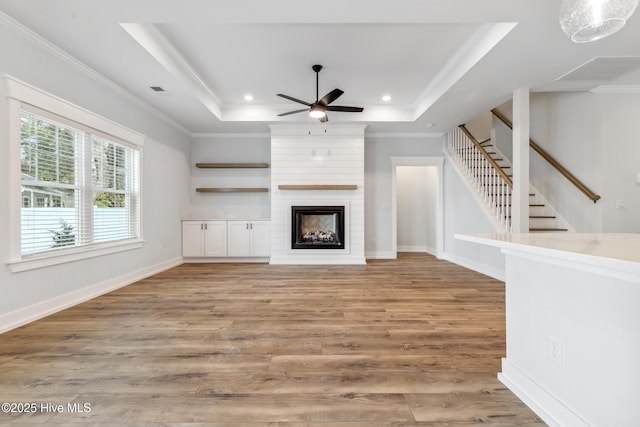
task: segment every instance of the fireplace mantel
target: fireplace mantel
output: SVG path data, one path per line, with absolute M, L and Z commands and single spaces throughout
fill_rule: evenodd
M 294 185 L 280 184 L 277 189 L 284 190 L 357 190 L 359 185 L 351 184 L 332 184 L 324 185 L 320 184 L 310 185 L 302 184 L 298 185 Z

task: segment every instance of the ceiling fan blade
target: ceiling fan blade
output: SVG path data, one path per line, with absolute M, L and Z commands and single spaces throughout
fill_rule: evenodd
M 311 104 L 307 102 L 291 97 L 287 95 L 282 94 L 278 94 L 276 95 L 284 98 L 304 105 L 311 106 Z
M 364 108 L 360 107 L 340 106 L 327 106 L 326 109 L 327 111 L 348 112 L 363 112 Z
M 284 113 L 278 114 L 280 117 L 289 115 L 298 113 L 303 112 L 310 111 L 308 110 L 310 109 L 307 108 L 303 109 L 291 111 Z
M 330 104 L 334 101 L 344 93 L 342 90 L 336 88 L 330 92 L 326 94 L 323 98 L 318 101 L 319 104 L 325 105 L 325 106 Z

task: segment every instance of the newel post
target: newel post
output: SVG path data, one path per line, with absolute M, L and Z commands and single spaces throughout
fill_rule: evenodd
M 528 233 L 529 229 L 529 150 L 530 128 L 529 105 L 530 94 L 528 88 L 520 88 L 514 91 L 513 100 L 513 185 L 512 208 L 512 229 L 513 233 Z

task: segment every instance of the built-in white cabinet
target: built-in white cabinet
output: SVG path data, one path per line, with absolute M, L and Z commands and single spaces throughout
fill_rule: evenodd
M 184 258 L 222 257 L 270 257 L 270 221 L 260 220 L 250 221 L 202 220 L 183 220 L 182 225 L 182 253 Z
M 227 221 L 182 221 L 182 249 L 183 257 L 222 257 L 227 256 Z
M 228 221 L 228 256 L 247 257 L 266 257 L 270 255 L 270 221 Z

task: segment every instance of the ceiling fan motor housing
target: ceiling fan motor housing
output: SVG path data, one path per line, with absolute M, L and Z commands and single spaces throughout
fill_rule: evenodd
M 309 107 L 308 109 L 295 110 L 277 115 L 281 117 L 306 111 L 308 111 L 310 117 L 318 119 L 323 123 L 328 121 L 326 113 L 328 111 L 353 112 L 362 112 L 364 109 L 360 107 L 334 106 L 328 106 L 345 92 L 337 88 L 326 94 L 321 100 L 319 97 L 319 72 L 323 69 L 322 65 L 316 64 L 312 66 L 312 70 L 316 73 L 316 98 L 315 102 L 311 103 L 283 94 L 278 94 L 276 95 L 298 103 L 303 104 Z

